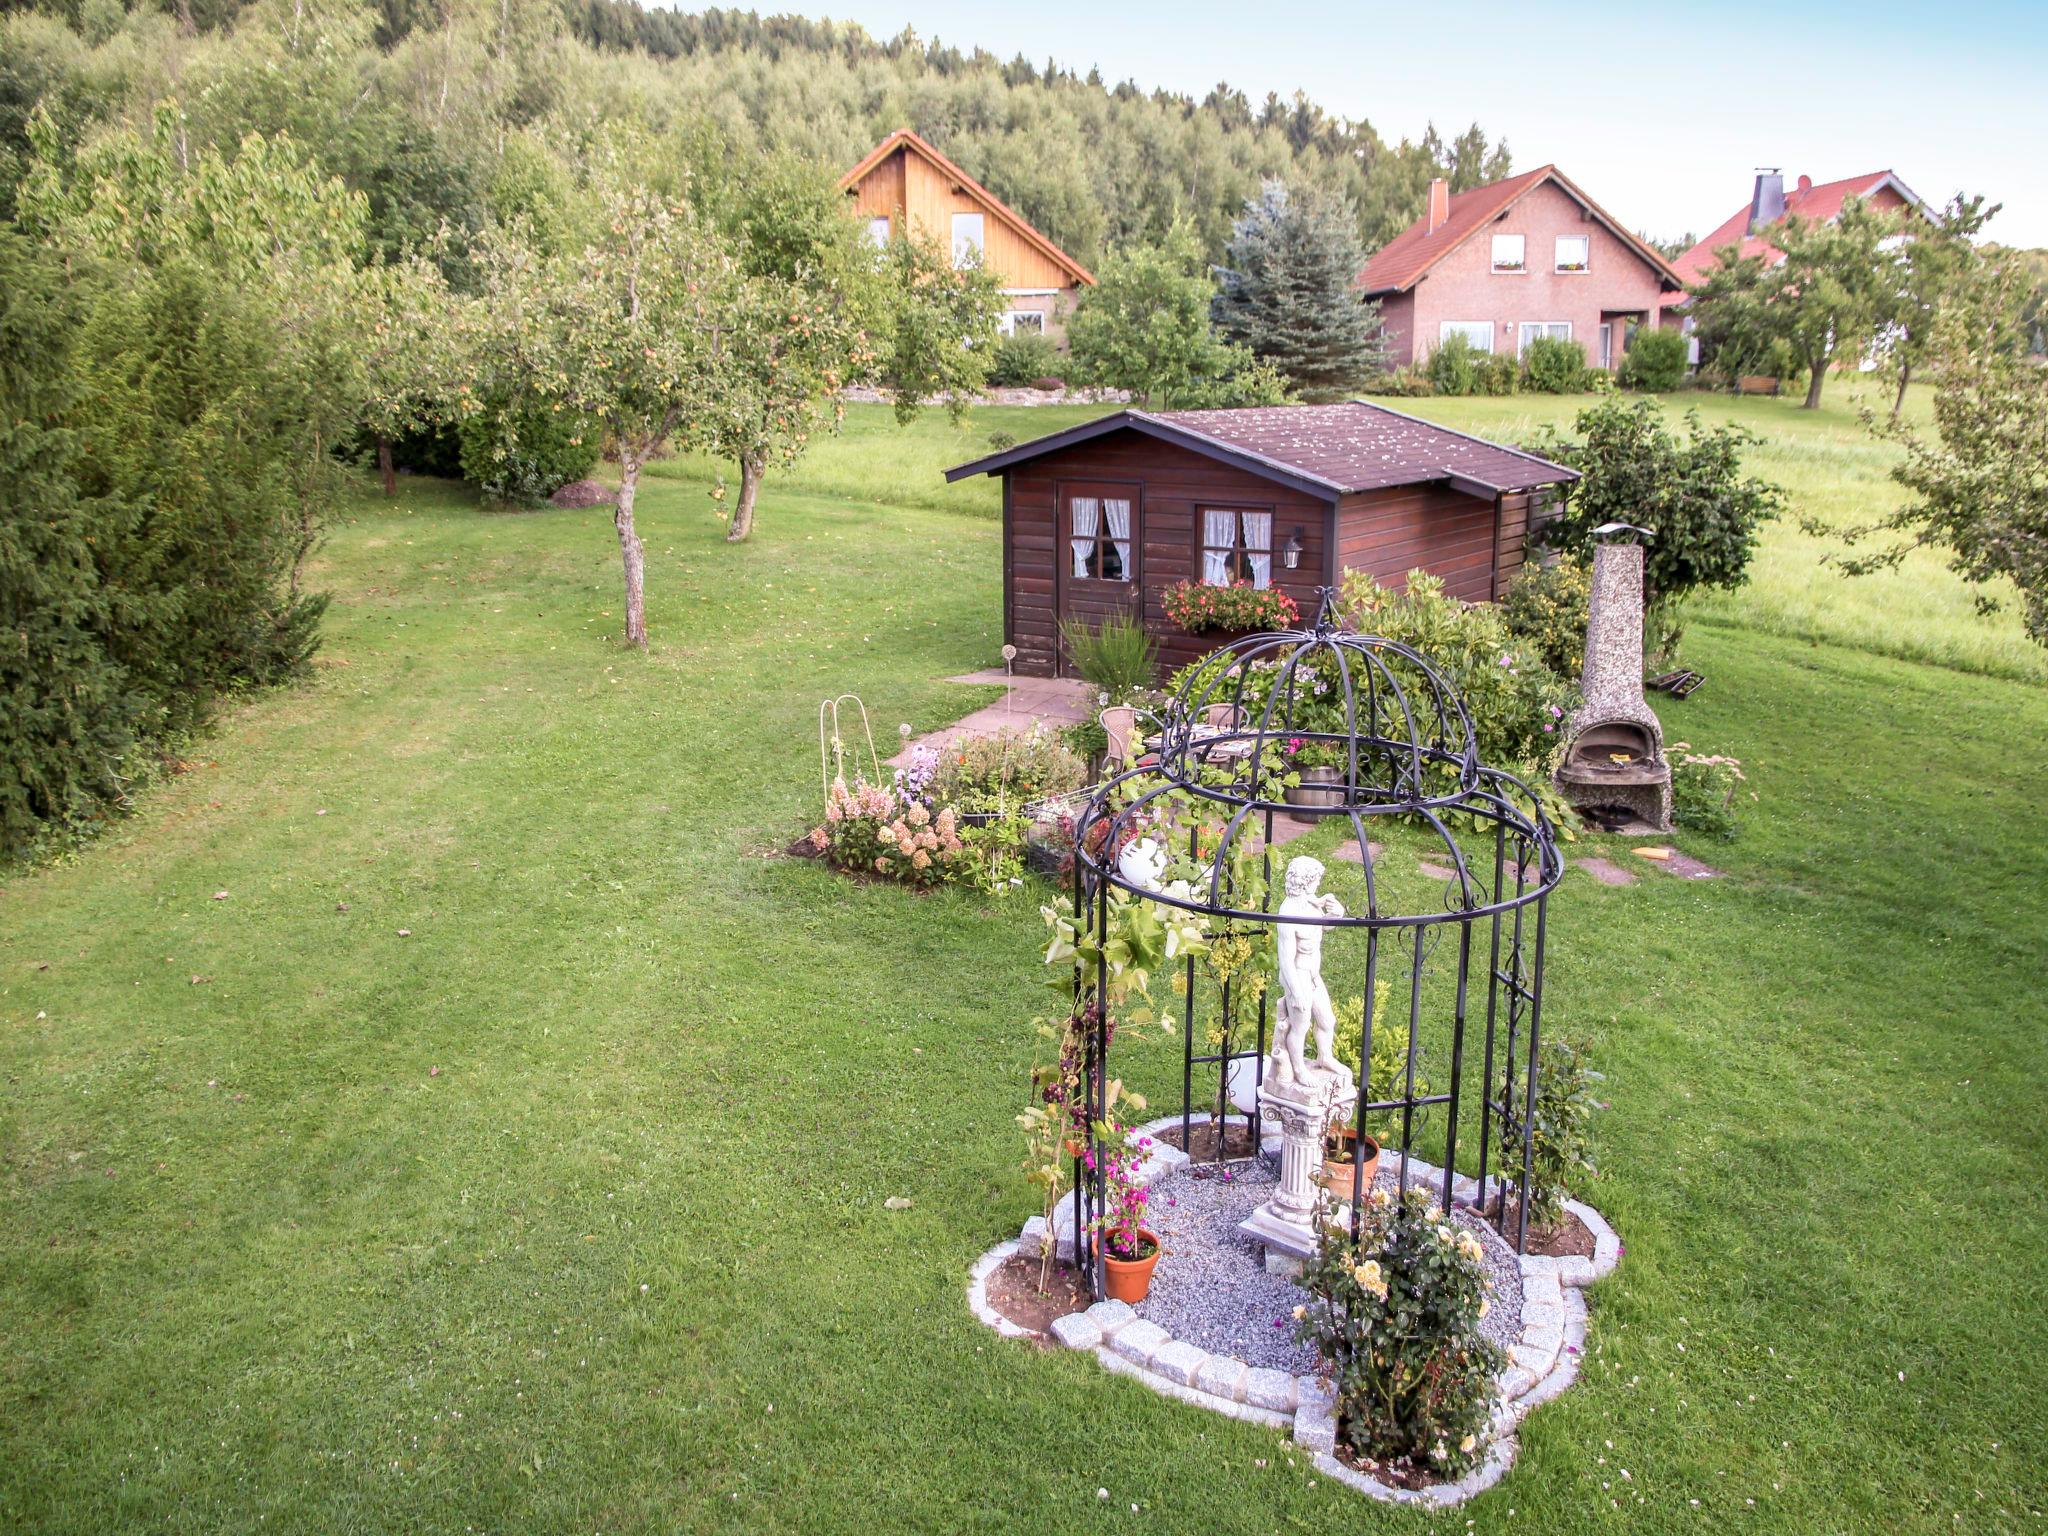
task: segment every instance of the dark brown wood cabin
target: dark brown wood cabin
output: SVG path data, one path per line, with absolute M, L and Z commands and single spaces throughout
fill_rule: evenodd
M 1220 632 L 1185 633 L 1163 611 L 1164 594 L 1180 581 L 1248 580 L 1287 592 L 1307 624 L 1315 615 L 1318 588 L 1337 586 L 1344 570 L 1360 570 L 1395 588 L 1417 567 L 1443 577 L 1448 593 L 1468 601 L 1496 600 L 1521 564 L 1532 510 L 1547 489 L 1578 477 L 1564 466 L 1368 402 L 1176 412 L 1125 410 L 953 468 L 947 479 L 985 473 L 1002 477 L 1005 633 L 1019 673 L 1054 676 L 1063 668 L 1059 624 L 1133 613 L 1159 642 L 1162 668 L 1171 671 L 1226 639 Z

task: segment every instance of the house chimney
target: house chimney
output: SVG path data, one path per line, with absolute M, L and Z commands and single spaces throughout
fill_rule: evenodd
M 1433 233 L 1449 220 L 1449 193 L 1447 179 L 1436 178 L 1430 183 L 1426 233 Z
M 1803 193 L 1810 191 L 1813 186 L 1812 177 L 1803 174 L 1798 178 L 1797 185 L 1798 192 Z
M 1786 211 L 1783 177 L 1779 167 L 1758 167 L 1751 210 L 1746 232 L 1752 234 L 1780 220 Z

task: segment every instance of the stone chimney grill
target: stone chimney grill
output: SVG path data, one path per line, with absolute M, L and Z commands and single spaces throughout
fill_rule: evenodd
M 1567 721 L 1565 756 L 1554 777 L 1561 794 L 1592 823 L 1609 831 L 1669 832 L 1671 825 L 1671 769 L 1663 750 L 1661 724 L 1645 700 L 1643 686 L 1644 548 L 1629 535 L 1651 536 L 1648 530 L 1610 523 L 1596 533 L 1581 704 Z

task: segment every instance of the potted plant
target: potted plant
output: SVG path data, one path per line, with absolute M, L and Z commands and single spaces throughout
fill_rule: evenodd
M 1288 765 L 1298 780 L 1284 789 L 1284 799 L 1289 804 L 1319 815 L 1341 809 L 1345 799 L 1344 781 L 1346 761 L 1344 751 L 1336 743 L 1293 737 L 1287 743 Z
M 1373 1188 L 1382 1150 L 1376 1139 L 1360 1132 L 1352 1124 L 1335 1125 L 1325 1143 L 1324 1170 L 1325 1183 L 1332 1196 L 1341 1201 L 1350 1201 L 1355 1188 L 1361 1188 L 1369 1194 Z M 1361 1185 L 1359 1166 L 1363 1162 Z
M 1357 1127 L 1355 1106 L 1332 1126 L 1324 1145 L 1323 1183 L 1335 1199 L 1348 1203 L 1354 1190 L 1358 1163 L 1364 1162 L 1362 1190 L 1370 1197 L 1383 1147 L 1375 1136 Z M 1389 983 L 1381 976 L 1374 985 L 1374 1029 L 1366 1095 L 1367 1102 L 1384 1102 L 1396 1096 L 1397 1086 L 1405 1085 L 1409 1034 L 1406 1018 L 1391 1017 L 1388 1010 Z M 1335 1055 L 1357 1075 L 1363 1023 L 1363 997 L 1352 997 L 1336 1008 Z M 1418 1069 L 1415 1081 L 1416 1096 L 1428 1096 L 1429 1084 Z
M 1144 1225 L 1150 1189 L 1136 1178 L 1144 1151 L 1152 1145 L 1149 1138 L 1128 1139 L 1119 1127 L 1107 1128 L 1089 1157 L 1101 1156 L 1105 1187 L 1104 1208 L 1098 1226 L 1109 1298 L 1135 1304 L 1145 1299 L 1161 1250 L 1159 1238 Z

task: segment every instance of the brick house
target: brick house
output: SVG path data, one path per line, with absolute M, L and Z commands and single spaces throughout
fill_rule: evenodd
M 1539 336 L 1557 336 L 1582 342 L 1590 365 L 1610 369 L 1617 365 L 1634 328 L 1657 323 L 1665 296 L 1682 293 L 1683 280 L 1658 253 L 1626 229 L 1553 166 L 1546 166 L 1452 196 L 1442 178 L 1431 183 L 1427 212 L 1371 258 L 1357 280 L 1368 297 L 1378 299 L 1396 366 L 1423 361 L 1446 336 L 1458 332 L 1480 350 L 1518 356 Z
M 927 141 L 906 128 L 889 135 L 840 180 L 876 244 L 886 244 L 893 234 L 906 228 L 947 243 L 958 267 L 978 260 L 1000 278 L 1008 304 L 999 326 L 1003 334 L 1041 334 L 1060 340 L 1081 288 L 1094 285 L 1093 275 Z
M 1818 185 L 1802 174 L 1789 192 L 1785 187 L 1783 174 L 1776 167 L 1757 170 L 1751 200 L 1671 263 L 1686 285 L 1697 284 L 1718 264 L 1717 252 L 1734 243 L 1742 256 L 1763 255 L 1779 261 L 1783 256 L 1764 236 L 1769 227 L 1790 216 L 1824 223 L 1838 218 L 1848 197 L 1856 196 L 1877 213 L 1911 209 L 1931 218 L 1932 210 L 1889 169 Z M 1682 291 L 1664 298 L 1665 324 L 1690 328 L 1690 321 L 1678 312 L 1691 297 Z

